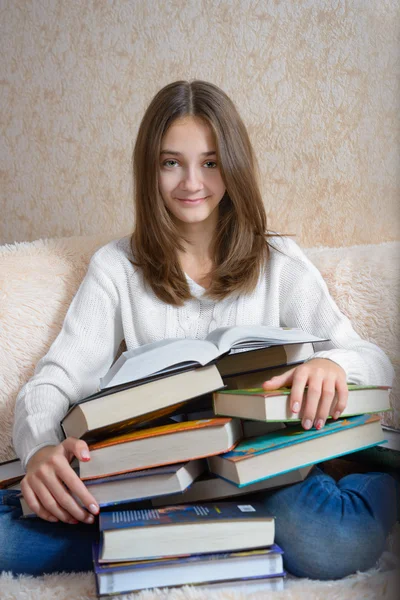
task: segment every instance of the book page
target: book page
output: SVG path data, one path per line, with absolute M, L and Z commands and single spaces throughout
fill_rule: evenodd
M 226 327 L 216 329 L 209 334 L 206 339 L 216 345 L 221 355 L 231 350 L 263 348 L 270 346 L 291 343 L 321 342 L 325 340 L 296 328 L 274 327 L 259 325 L 248 326 Z
M 218 355 L 218 350 L 213 344 L 206 340 L 196 340 L 184 339 L 166 339 L 126 351 L 121 355 L 108 372 L 100 381 L 100 389 L 118 385 L 131 381 L 142 379 L 159 372 L 168 373 L 179 370 L 191 365 L 194 367 L 203 366 L 215 360 Z

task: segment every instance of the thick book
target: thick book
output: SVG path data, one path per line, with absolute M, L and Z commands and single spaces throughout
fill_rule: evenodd
M 153 588 L 175 587 L 186 585 L 205 585 L 216 582 L 250 581 L 256 578 L 271 578 L 284 577 L 282 554 L 281 548 L 276 545 L 249 551 L 191 555 L 184 557 L 174 557 L 143 561 L 130 561 L 122 563 L 99 563 L 99 545 L 93 544 L 93 561 L 98 593 L 100 596 L 104 595 L 119 594 Z
M 100 439 L 135 428 L 146 423 L 150 423 L 175 412 L 189 401 L 199 396 L 207 394 L 223 387 L 223 382 L 216 366 L 210 365 L 202 368 L 192 369 L 164 377 L 157 376 L 146 380 L 133 381 L 101 391 L 74 404 L 63 419 L 61 425 L 66 437 L 71 436 L 87 440 Z
M 185 491 L 206 469 L 206 460 L 194 460 L 184 463 L 180 463 L 117 475 L 85 481 L 86 486 L 101 508 L 114 505 L 141 501 L 149 499 L 154 499 L 160 496 L 167 499 Z M 23 516 L 28 517 L 35 516 L 30 509 L 22 495 L 20 500 Z M 79 499 L 75 499 L 80 503 Z
M 292 344 L 309 344 L 308 351 L 311 351 L 311 345 L 316 342 L 327 341 L 296 328 L 274 327 L 255 325 L 249 326 L 224 327 L 213 330 L 204 340 L 186 338 L 182 339 L 166 339 L 123 352 L 100 382 L 101 389 L 144 378 L 157 373 L 163 375 L 192 367 L 204 366 L 214 362 L 225 355 L 242 351 L 257 350 L 274 346 L 288 346 Z M 287 354 L 291 351 L 287 348 L 282 350 L 279 362 L 287 363 Z M 223 370 L 226 374 L 232 371 L 227 362 Z M 263 367 L 272 365 L 264 364 L 263 358 L 260 363 Z M 296 353 L 303 352 L 298 347 Z
M 156 509 L 124 510 L 100 513 L 99 524 L 101 535 L 101 546 L 99 562 L 121 562 L 129 560 L 145 560 L 164 557 L 223 552 L 246 549 L 254 549 L 272 545 L 274 541 L 274 520 L 261 502 L 246 503 L 222 502 L 188 505 L 172 506 Z
M 282 388 L 270 391 L 266 391 L 261 388 L 254 389 L 224 390 L 214 393 L 214 411 L 216 415 L 220 415 L 265 421 L 299 421 L 302 417 L 302 411 L 297 414 L 293 414 L 290 409 L 290 388 Z M 382 412 L 390 409 L 390 402 L 389 398 L 390 388 L 381 386 L 364 386 L 348 384 L 348 398 L 347 405 L 341 415 L 342 417 L 369 413 Z M 330 408 L 330 414 L 334 414 L 337 398 L 335 397 Z
M 273 377 L 282 375 L 289 370 L 302 363 L 297 362 L 274 367 L 270 367 L 259 370 L 240 373 L 222 377 L 224 385 L 231 390 L 235 389 L 261 388 L 264 382 L 267 381 Z M 218 362 L 217 365 L 219 367 Z
M 308 466 L 266 479 L 260 481 L 248 486 L 240 487 L 211 473 L 206 473 L 197 479 L 182 493 L 175 494 L 168 496 L 160 496 L 151 500 L 153 506 L 156 507 L 171 504 L 175 505 L 196 502 L 203 502 L 215 500 L 228 499 L 245 494 L 286 486 L 303 481 L 313 466 Z
M 382 443 L 385 439 L 380 423 L 379 417 L 374 415 L 360 415 L 352 417 L 327 422 L 324 428 L 320 429 L 305 430 L 299 425 L 294 426 L 256 438 L 245 440 L 239 443 L 233 450 L 219 456 L 210 457 L 208 461 L 210 471 L 240 486 L 245 486 L 267 478 L 309 465 L 353 452 Z
M 258 437 L 272 432 L 281 430 L 286 428 L 286 424 L 282 422 L 272 421 L 272 422 L 253 420 L 242 420 L 243 438 Z
M 4 488 L 8 488 L 16 484 L 24 478 L 24 472 L 21 463 L 19 459 L 15 459 L 13 460 L 7 461 L 0 463 L 0 489 Z
M 89 445 L 91 459 L 87 462 L 79 462 L 79 474 L 83 480 L 170 464 L 201 458 L 227 451 L 235 445 L 242 436 L 240 420 L 228 418 L 214 418 L 203 420 L 180 422 L 132 432 L 109 438 Z
M 313 343 L 302 342 L 304 343 L 290 343 L 278 345 L 257 349 L 248 349 L 237 351 L 223 356 L 217 360 L 217 366 L 223 378 L 232 376 L 245 375 L 269 368 L 277 370 L 276 374 L 280 373 L 284 366 L 286 371 L 291 366 L 302 363 L 312 357 L 315 352 Z

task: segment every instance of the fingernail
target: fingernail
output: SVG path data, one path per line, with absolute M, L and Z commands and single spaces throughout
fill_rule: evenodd
M 90 524 L 94 523 L 94 516 L 92 515 L 88 515 L 85 520 L 87 522 L 85 523 L 90 523 Z
M 316 429 L 319 430 L 323 428 L 324 426 L 324 421 L 322 419 L 318 419 L 317 423 L 316 424 Z
M 90 455 L 89 451 L 85 449 L 81 451 L 81 458 L 84 460 L 88 460 L 90 459 Z
M 311 428 L 312 426 L 312 421 L 310 419 L 306 419 L 303 424 L 304 429 L 308 429 L 307 430 Z
M 336 411 L 334 414 L 333 418 L 336 419 L 338 419 L 341 413 L 339 412 L 341 411 Z
M 300 405 L 299 402 L 295 402 L 292 408 L 292 412 L 297 413 L 298 413 L 300 409 Z
M 89 507 L 90 512 L 94 514 L 96 516 L 99 511 L 99 507 L 94 504 L 90 504 Z

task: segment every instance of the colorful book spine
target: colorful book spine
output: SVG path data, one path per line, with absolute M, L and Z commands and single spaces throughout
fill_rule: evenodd
M 171 506 L 155 509 L 146 509 L 113 511 L 100 513 L 99 522 L 100 531 L 129 528 L 142 527 L 165 526 L 172 524 L 179 524 L 205 522 L 227 520 L 249 520 L 254 518 L 259 519 L 260 517 L 271 518 L 262 503 L 251 502 L 251 504 L 227 502 L 222 503 L 212 503 L 192 505 L 183 505 Z
M 357 416 L 326 422 L 324 428 L 317 430 L 318 429 L 305 430 L 300 426 L 290 427 L 255 438 L 243 440 L 232 450 L 221 455 L 224 458 L 236 462 L 257 455 L 277 450 L 288 446 L 300 444 L 318 437 L 328 436 L 340 431 L 361 426 L 369 422 L 375 421 L 379 421 L 379 417 L 374 415 L 359 415 Z M 384 434 L 381 438 L 384 439 Z

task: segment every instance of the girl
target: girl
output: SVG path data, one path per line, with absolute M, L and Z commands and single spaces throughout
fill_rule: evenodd
M 96 536 L 95 517 L 99 510 L 96 501 L 69 465 L 72 458 L 91 460 L 85 441 L 69 438 L 63 441 L 59 423 L 71 403 L 94 392 L 100 379 L 112 364 L 122 339 L 129 349 L 164 338 L 179 337 L 203 338 L 216 327 L 249 324 L 298 327 L 332 341 L 321 344 L 312 359 L 263 384 L 268 389 L 291 385 L 291 410 L 299 412 L 304 401 L 302 427 L 323 427 L 334 395 L 338 397 L 337 411 L 331 416 L 338 419 L 347 402 L 347 382 L 391 385 L 393 373 L 388 359 L 378 347 L 360 339 L 333 301 L 320 274 L 293 241 L 266 233 L 266 216 L 257 183 L 255 161 L 248 134 L 231 100 L 216 86 L 200 81 L 178 81 L 163 88 L 151 102 L 140 126 L 134 152 L 136 225 L 132 236 L 107 244 L 93 255 L 87 273 L 67 313 L 62 330 L 45 357 L 40 360 L 34 375 L 19 393 L 16 406 L 14 434 L 15 449 L 27 472 L 21 486 L 25 500 L 40 519 L 18 520 L 20 513 L 16 492 L 3 491 L 0 518 L 1 539 L 7 539 L 7 554 L 0 557 L 0 568 L 23 574 L 91 569 L 91 544 Z M 322 579 L 337 578 L 372 567 L 384 548 L 385 538 L 396 519 L 395 481 L 390 475 L 377 473 L 349 475 L 337 482 L 319 468 L 315 468 L 304 482 L 260 496 L 276 519 L 276 540 L 285 550 L 286 568 L 295 575 Z M 77 503 L 72 494 L 79 498 L 84 508 Z

